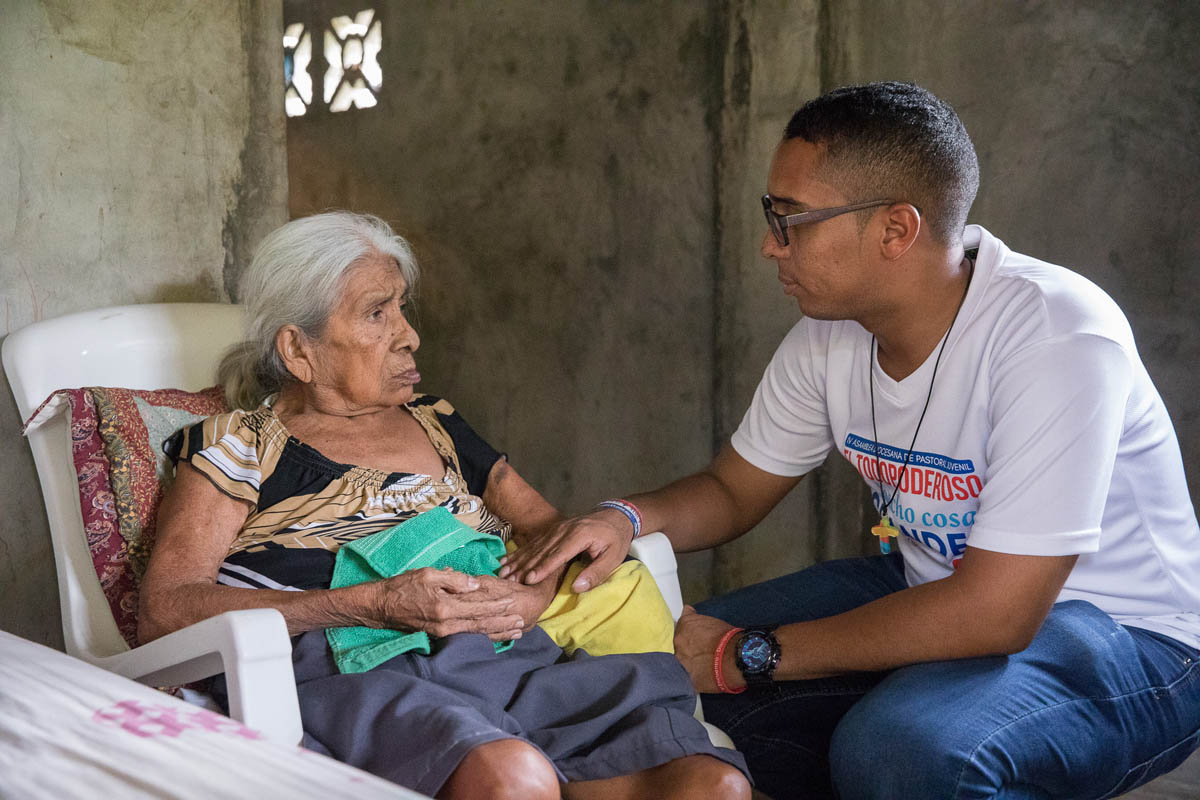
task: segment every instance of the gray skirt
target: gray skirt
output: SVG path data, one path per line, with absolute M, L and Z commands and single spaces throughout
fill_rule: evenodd
M 435 795 L 471 749 L 491 741 L 515 737 L 536 746 L 553 764 L 561 781 L 592 780 L 628 774 L 694 754 L 712 755 L 749 775 L 741 754 L 712 745 L 703 726 L 692 715 L 696 702 L 688 674 L 673 655 L 662 653 L 591 656 L 582 650 L 569 657 L 539 628 L 534 628 L 505 652 L 497 654 L 488 638 L 479 634 L 459 634 L 435 640 L 430 655 L 402 654 L 367 672 L 343 675 L 337 671 L 323 631 L 311 631 L 294 640 L 294 664 L 306 747 L 428 795 Z

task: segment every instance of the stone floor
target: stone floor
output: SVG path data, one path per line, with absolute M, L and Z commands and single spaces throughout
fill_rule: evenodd
M 1123 800 L 1200 800 L 1200 752 L 1197 752 L 1186 762 L 1175 770 L 1131 792 L 1121 796 Z M 768 796 L 756 791 L 753 800 L 772 800 Z
M 1200 751 L 1177 769 L 1123 796 L 1124 800 L 1200 800 Z

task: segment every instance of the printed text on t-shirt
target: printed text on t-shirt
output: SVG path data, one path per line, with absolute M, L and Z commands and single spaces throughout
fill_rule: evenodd
M 877 511 L 883 515 L 885 503 L 891 500 L 886 513 L 902 535 L 935 553 L 956 568 L 966 546 L 969 529 L 973 525 L 977 506 L 975 501 L 983 487 L 970 459 L 958 459 L 938 453 L 906 450 L 848 432 L 842 453 L 872 488 L 872 500 Z M 925 507 L 924 499 L 936 501 L 932 507 Z M 891 489 L 884 496 L 880 488 Z M 955 503 L 948 509 L 943 503 Z

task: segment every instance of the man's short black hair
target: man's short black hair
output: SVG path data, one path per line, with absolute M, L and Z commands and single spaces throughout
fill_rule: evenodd
M 970 138 L 954 109 L 924 88 L 904 82 L 879 82 L 840 88 L 808 102 L 794 114 L 785 129 L 784 139 L 799 138 L 826 149 L 821 168 L 822 180 L 845 190 L 848 202 L 885 199 L 908 202 L 920 209 L 924 223 L 937 240 L 947 245 L 959 242 L 979 184 L 978 160 Z

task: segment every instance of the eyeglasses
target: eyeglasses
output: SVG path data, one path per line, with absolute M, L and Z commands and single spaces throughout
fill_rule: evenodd
M 764 194 L 761 200 L 768 225 L 780 246 L 789 245 L 788 228 L 795 225 L 819 222 L 850 212 L 894 203 L 894 200 L 875 200 L 837 207 L 811 210 L 789 215 L 780 215 L 774 211 L 772 197 L 768 194 Z

